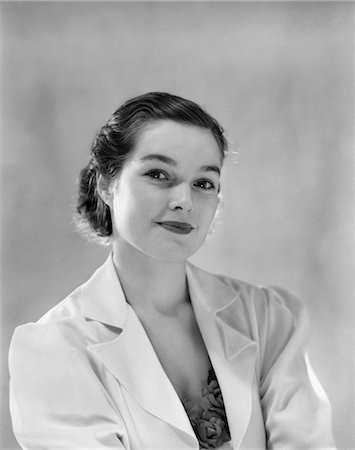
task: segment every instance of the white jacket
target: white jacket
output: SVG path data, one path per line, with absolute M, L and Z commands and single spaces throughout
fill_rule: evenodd
M 10 380 L 10 405 L 14 434 L 23 449 L 44 449 L 198 449 L 198 443 L 184 409 L 172 385 L 166 375 L 142 326 L 134 311 L 127 303 L 110 256 L 89 280 L 36 322 L 20 326 L 15 331 L 9 353 Z M 199 327 L 222 391 L 234 449 L 290 449 L 333 448 L 329 403 L 307 360 L 304 346 L 307 339 L 307 318 L 303 304 L 281 288 L 260 288 L 226 277 L 210 274 L 187 263 L 186 270 L 191 299 Z

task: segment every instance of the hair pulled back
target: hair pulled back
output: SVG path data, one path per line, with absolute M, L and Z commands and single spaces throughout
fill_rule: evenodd
M 114 112 L 106 123 L 98 132 L 92 143 L 90 162 L 80 171 L 76 222 L 79 229 L 86 236 L 95 236 L 99 238 L 107 238 L 112 235 L 112 224 L 110 210 L 98 193 L 98 182 L 104 182 L 108 183 L 120 173 L 124 164 L 134 150 L 138 135 L 144 126 L 157 120 L 171 120 L 181 123 L 209 129 L 216 140 L 223 160 L 227 151 L 227 145 L 223 129 L 216 120 L 195 103 L 177 96 L 162 92 L 151 92 L 136 97 L 127 101 Z

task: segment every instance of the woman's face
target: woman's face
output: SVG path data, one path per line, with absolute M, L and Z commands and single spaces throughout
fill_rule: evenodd
M 138 137 L 135 149 L 118 176 L 111 184 L 111 199 L 110 203 L 113 226 L 114 247 L 118 251 L 124 248 L 131 248 L 158 260 L 173 261 L 184 260 L 196 252 L 205 240 L 217 208 L 220 174 L 222 163 L 221 153 L 217 143 L 210 130 L 194 126 L 190 126 L 167 120 L 161 120 L 145 126 Z

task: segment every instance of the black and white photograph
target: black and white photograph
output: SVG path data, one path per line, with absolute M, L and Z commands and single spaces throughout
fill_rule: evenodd
M 355 261 L 354 117 L 355 89 L 355 2 L 307 1 L 195 1 L 0 1 L 1 31 L 1 104 L 0 121 L 1 143 L 1 413 L 0 450 L 213 450 L 355 450 L 355 317 L 354 313 Z

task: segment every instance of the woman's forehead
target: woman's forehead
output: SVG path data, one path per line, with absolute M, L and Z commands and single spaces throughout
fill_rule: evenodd
M 196 159 L 207 164 L 222 165 L 222 159 L 220 150 L 218 144 L 211 131 L 208 129 L 193 125 L 184 124 L 170 120 L 160 120 L 144 126 L 138 136 L 136 141 L 133 159 L 137 160 L 148 159 L 150 154 L 165 156 L 179 161 L 187 159 L 192 160 Z

